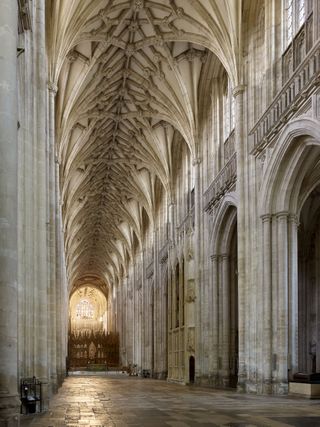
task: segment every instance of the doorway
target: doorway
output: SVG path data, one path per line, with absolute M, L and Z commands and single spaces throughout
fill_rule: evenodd
M 194 356 L 190 356 L 189 361 L 189 382 L 190 384 L 194 384 L 195 380 L 195 360 Z

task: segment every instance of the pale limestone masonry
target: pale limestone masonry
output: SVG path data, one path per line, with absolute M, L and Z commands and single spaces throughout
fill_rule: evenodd
M 17 4 L 11 4 L 11 0 L 6 0 L 1 4 L 0 25 L 0 284 L 1 288 L 0 311 L 0 337 L 1 359 L 0 382 L 0 425 L 17 425 L 18 421 L 19 403 L 17 392 L 17 376 L 18 336 L 17 315 L 18 309 L 18 253 L 17 230 L 18 219 L 17 198 L 17 168 L 18 164 L 17 141 L 17 81 L 16 77 L 17 15 Z
M 297 372 L 320 372 L 320 88 L 320 6 L 318 0 L 248 0 L 238 1 L 144 0 L 116 1 L 23 0 L 2 0 L 0 7 L 0 313 L 0 426 L 19 426 L 19 379 L 36 375 L 44 384 L 44 408 L 65 377 L 70 297 L 86 287 L 98 288 L 106 299 L 103 314 L 106 329 L 120 334 L 120 357 L 122 366 L 136 365 L 136 371 L 176 383 L 235 388 L 240 392 L 285 395 Z

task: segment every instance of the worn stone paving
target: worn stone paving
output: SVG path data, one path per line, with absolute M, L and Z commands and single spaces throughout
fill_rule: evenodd
M 23 416 L 20 426 L 49 427 L 86 427 L 93 426 L 98 427 L 151 426 L 155 427 L 166 426 L 177 427 L 200 426 L 204 427 L 208 426 L 259 427 L 267 426 L 282 427 L 290 426 L 301 427 L 313 427 L 320 426 L 320 401 L 286 397 L 271 397 L 239 394 L 235 392 L 184 386 L 167 383 L 163 381 L 133 377 L 106 376 L 78 376 L 68 377 L 64 382 L 58 393 L 52 398 L 48 412 L 34 416 Z

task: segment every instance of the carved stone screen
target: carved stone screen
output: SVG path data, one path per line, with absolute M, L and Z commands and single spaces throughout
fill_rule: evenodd
M 119 339 L 118 334 L 111 330 L 108 306 L 108 299 L 104 293 L 92 286 L 82 286 L 71 295 L 69 307 L 69 325 L 68 348 L 68 369 L 78 368 L 88 368 L 95 369 L 104 368 L 112 366 L 118 366 L 119 362 Z
M 68 362 L 70 369 L 75 368 L 87 368 L 93 365 L 105 365 L 109 368 L 119 366 L 119 337 L 117 333 L 107 332 L 102 331 L 89 333 L 85 331 L 85 332 L 69 333 L 69 345 L 68 350 L 69 358 Z

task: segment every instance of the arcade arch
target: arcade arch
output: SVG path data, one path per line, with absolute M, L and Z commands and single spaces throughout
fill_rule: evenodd
M 315 272 L 317 267 L 316 248 L 318 240 L 317 223 L 319 218 L 318 203 L 316 197 L 320 182 L 320 146 L 317 128 L 319 124 L 312 118 L 291 122 L 283 132 L 277 143 L 266 171 L 260 199 L 263 253 L 262 260 L 263 277 L 261 295 L 263 318 L 263 365 L 262 370 L 265 384 L 271 384 L 275 393 L 287 393 L 288 383 L 298 371 L 315 369 L 318 350 L 315 339 L 317 333 L 314 324 L 318 310 L 316 300 Z M 312 298 L 315 303 L 307 308 L 307 303 Z M 306 272 L 308 264 L 310 269 Z M 305 258 L 309 253 L 309 259 Z
M 213 305 L 212 310 L 213 320 L 212 324 L 213 332 L 213 346 L 211 351 L 213 352 L 213 375 L 216 385 L 227 387 L 236 387 L 238 380 L 239 358 L 239 332 L 238 291 L 238 248 L 237 241 L 238 237 L 237 228 L 237 209 L 231 201 L 232 197 L 227 197 L 217 209 L 212 235 L 212 253 L 211 257 L 212 265 L 212 297 Z

